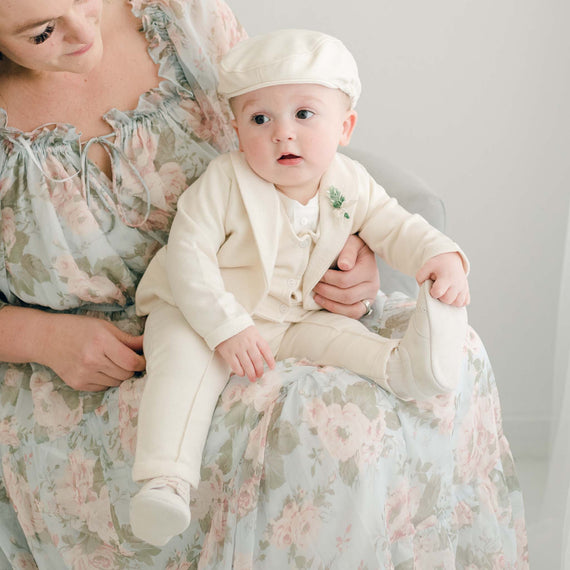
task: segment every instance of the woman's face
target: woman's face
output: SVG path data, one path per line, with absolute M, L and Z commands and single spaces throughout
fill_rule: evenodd
M 102 0 L 0 0 L 0 51 L 4 57 L 21 67 L 32 71 L 41 72 L 64 71 L 78 73 L 87 73 L 100 61 L 102 53 L 101 23 Z

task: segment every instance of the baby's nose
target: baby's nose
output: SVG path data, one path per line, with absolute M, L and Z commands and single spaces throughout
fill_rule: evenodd
M 281 142 L 287 140 L 294 140 L 295 136 L 294 130 L 290 124 L 285 122 L 281 122 L 275 125 L 275 128 L 273 134 L 273 142 Z

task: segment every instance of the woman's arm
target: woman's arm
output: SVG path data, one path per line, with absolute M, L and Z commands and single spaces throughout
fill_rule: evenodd
M 361 318 L 367 311 L 361 300 L 374 300 L 379 290 L 380 282 L 375 256 L 365 243 L 356 235 L 352 235 L 348 239 L 339 256 L 337 264 L 338 269 L 329 269 L 314 289 L 315 295 L 315 302 L 328 311 L 357 319 Z
M 122 331 L 109 322 L 97 318 L 66 314 L 51 313 L 29 308 L 10 306 L 4 306 L 0 311 L 0 360 L 13 363 L 34 362 L 50 367 L 66 383 L 76 390 L 98 391 L 119 385 L 122 381 L 132 376 L 134 372 L 145 370 L 145 361 L 142 353 L 142 336 L 132 336 Z

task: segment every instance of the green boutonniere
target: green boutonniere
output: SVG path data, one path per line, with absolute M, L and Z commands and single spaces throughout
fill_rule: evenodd
M 344 218 L 349 219 L 350 217 L 348 213 L 343 205 L 346 199 L 344 195 L 335 187 L 331 186 L 328 190 L 328 197 L 333 208 L 338 211 L 338 213 L 343 215 Z

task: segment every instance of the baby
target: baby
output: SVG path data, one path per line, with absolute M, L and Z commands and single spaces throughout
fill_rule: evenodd
M 278 359 L 303 356 L 317 363 L 344 367 L 366 377 L 402 399 L 421 399 L 453 390 L 458 377 L 466 331 L 467 278 L 468 262 L 458 246 L 419 216 L 408 213 L 377 184 L 361 165 L 336 152 L 339 145 L 348 144 L 356 123 L 355 105 L 361 89 L 355 60 L 340 41 L 321 33 L 303 30 L 283 30 L 247 40 L 239 44 L 221 60 L 219 89 L 230 101 L 241 150 L 218 157 L 180 199 L 167 246 L 158 252 L 142 279 L 137 294 L 137 312 L 148 315 L 144 341 L 148 377 L 140 411 L 134 480 L 147 481 L 131 502 L 131 525 L 136 536 L 158 547 L 186 529 L 190 521 L 189 491 L 199 483 L 201 456 L 215 405 L 232 371 L 253 381 Z M 368 331 L 361 322 L 322 310 L 314 300 L 311 291 L 334 262 L 349 235 L 356 233 L 390 264 L 422 282 L 416 309 L 403 339 L 387 339 Z

